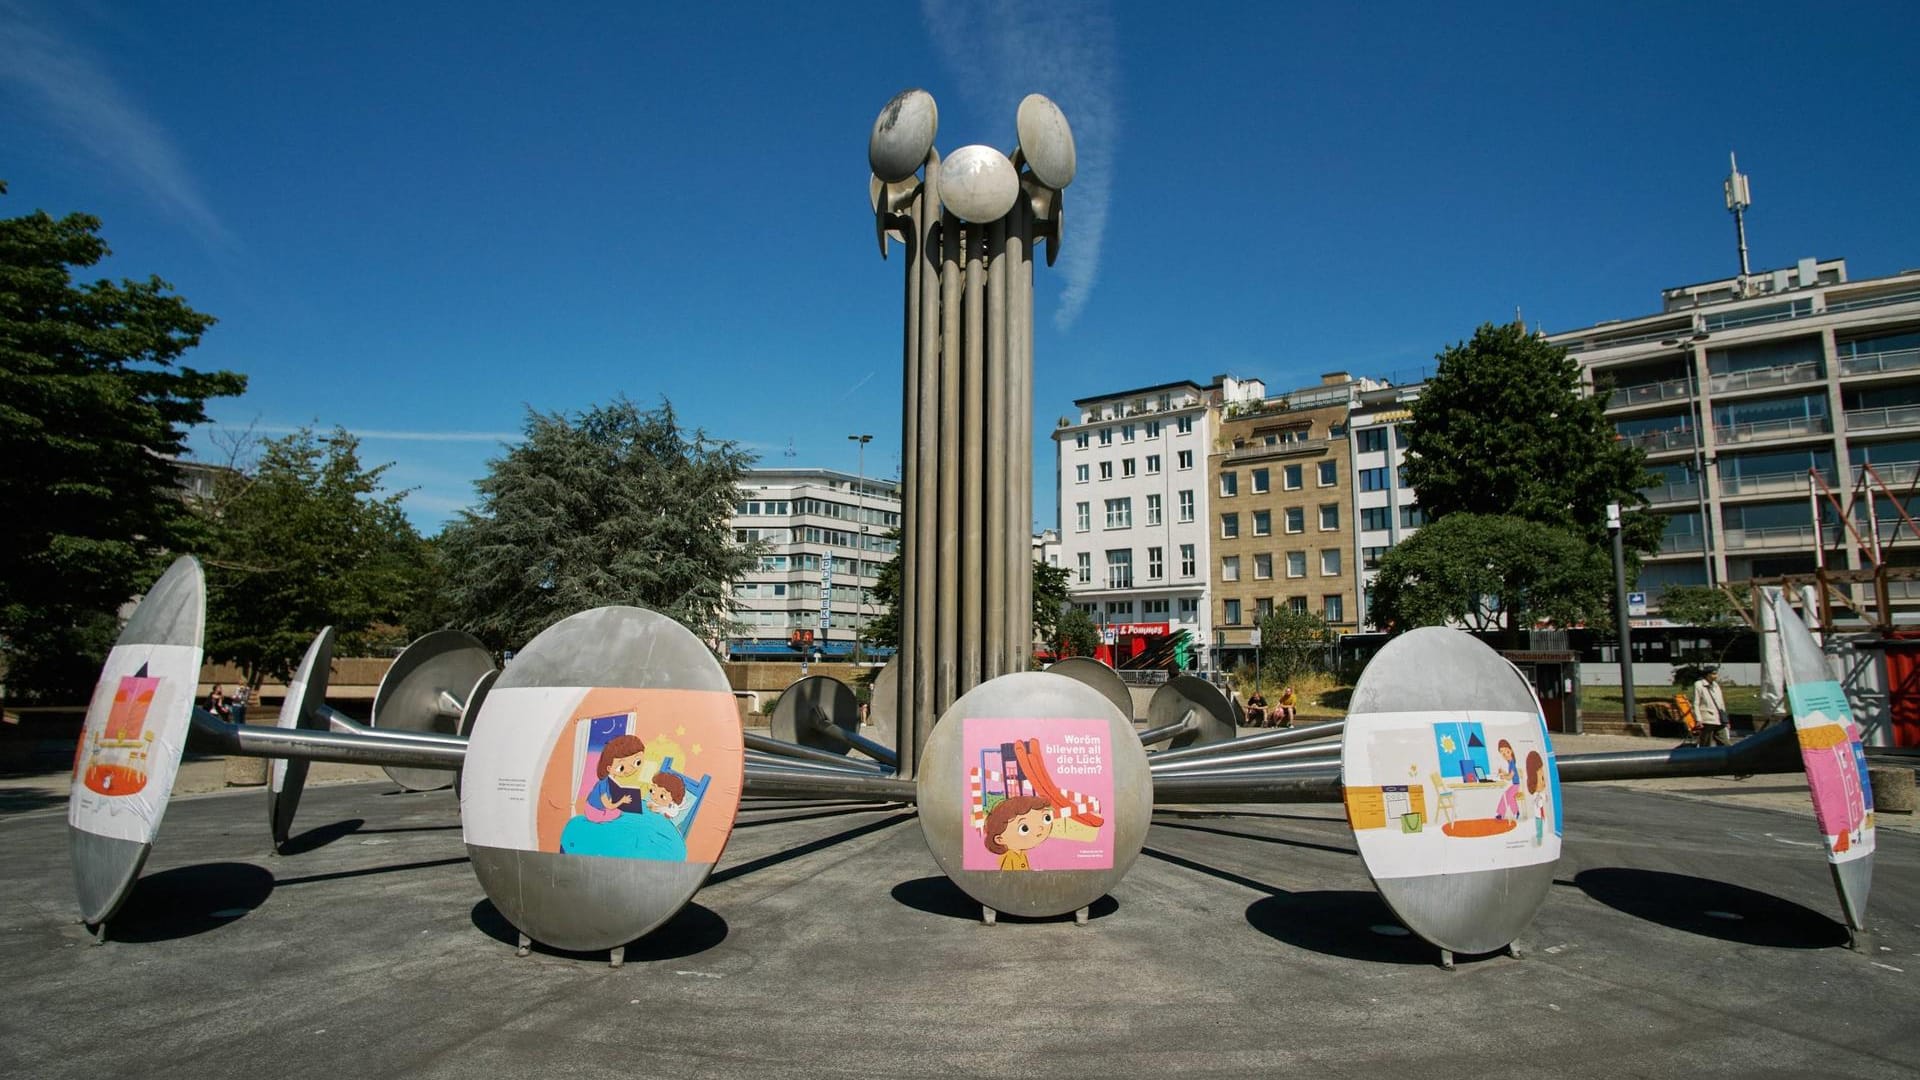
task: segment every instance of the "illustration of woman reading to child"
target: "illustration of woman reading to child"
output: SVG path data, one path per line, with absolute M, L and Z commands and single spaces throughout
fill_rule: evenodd
M 595 768 L 597 781 L 583 799 L 583 811 L 569 820 L 560 834 L 560 849 L 562 853 L 684 862 L 687 856 L 685 839 L 671 818 L 678 797 L 671 790 L 677 786 L 683 796 L 685 787 L 675 777 L 649 769 L 645 760 L 646 745 L 639 737 L 625 733 L 610 740 L 602 750 Z

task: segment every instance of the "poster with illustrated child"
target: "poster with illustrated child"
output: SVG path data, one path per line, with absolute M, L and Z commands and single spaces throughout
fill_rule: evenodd
M 970 717 L 963 720 L 962 745 L 967 781 L 963 869 L 972 870 L 1033 871 L 1112 868 L 1113 864 L 1113 826 L 1105 817 L 1113 803 L 1113 755 L 1108 719 L 1013 719 Z
M 1844 692 L 1838 682 L 1790 683 L 1787 689 L 1817 823 L 1826 844 L 1830 861 L 1838 864 L 1871 855 L 1875 848 L 1875 813 L 1866 757 L 1860 741 L 1860 728 L 1853 721 Z
M 468 844 L 596 857 L 703 863 L 717 862 L 731 829 L 743 785 L 744 750 L 732 694 L 706 691 L 520 687 L 492 691 L 468 752 L 462 802 Z
M 1346 813 L 1365 862 L 1375 878 L 1419 877 L 1500 869 L 1556 861 L 1561 841 L 1561 795 L 1554 753 L 1543 721 L 1536 712 L 1473 711 L 1372 714 L 1350 717 L 1343 753 Z
M 91 701 L 76 752 L 69 816 L 71 826 L 98 835 L 144 843 L 152 841 L 171 791 L 188 730 L 202 655 L 200 648 L 181 645 L 135 644 L 116 646 L 109 655 Z

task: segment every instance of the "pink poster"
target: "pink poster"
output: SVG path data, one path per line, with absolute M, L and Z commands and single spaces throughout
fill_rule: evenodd
M 967 780 L 963 867 L 968 870 L 1034 871 L 1113 868 L 1113 826 L 1105 817 L 1113 803 L 1113 750 L 1108 719 L 1009 719 L 973 717 L 963 721 L 962 744 Z

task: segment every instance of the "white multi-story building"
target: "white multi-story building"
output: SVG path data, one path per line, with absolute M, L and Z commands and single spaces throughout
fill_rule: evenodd
M 1208 388 L 1192 382 L 1175 382 L 1077 400 L 1077 417 L 1063 419 L 1055 431 L 1061 565 L 1069 570 L 1073 600 L 1119 639 L 1148 638 L 1187 631 L 1197 657 L 1209 642 L 1207 468 L 1212 439 Z M 1124 656 L 1133 642 L 1117 642 Z
M 1424 383 L 1405 386 L 1390 386 L 1360 392 L 1350 410 L 1347 425 L 1353 474 L 1354 564 L 1359 570 L 1356 624 L 1368 630 L 1371 590 L 1380 558 L 1425 522 L 1413 489 L 1404 482 L 1406 425 L 1411 418 L 1411 406 L 1424 388 Z
M 1056 568 L 1062 565 L 1062 546 L 1059 532 L 1053 529 L 1046 529 L 1032 535 L 1032 557 L 1035 562 Z
M 888 534 L 901 524 L 899 487 L 894 481 L 822 469 L 762 469 L 749 471 L 742 482 L 732 523 L 736 543 L 759 541 L 766 545 L 757 568 L 733 585 L 734 620 L 741 630 L 727 642 L 730 657 L 801 660 L 803 654 L 792 647 L 794 631 L 813 631 L 815 652 L 825 658 L 851 657 L 858 633 L 878 612 L 869 595 L 881 566 L 894 557 L 898 544 Z

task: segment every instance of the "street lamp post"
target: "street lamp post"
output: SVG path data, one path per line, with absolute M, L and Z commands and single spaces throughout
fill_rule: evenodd
M 868 562 L 867 527 L 864 504 L 864 451 L 867 444 L 873 440 L 873 434 L 848 434 L 847 439 L 858 443 L 858 480 L 855 491 L 856 517 L 859 525 L 860 545 L 860 572 L 857 576 L 860 592 L 856 610 L 858 616 L 853 643 L 854 658 L 857 663 L 862 659 L 861 640 L 867 621 L 865 610 L 867 591 L 864 565 Z

